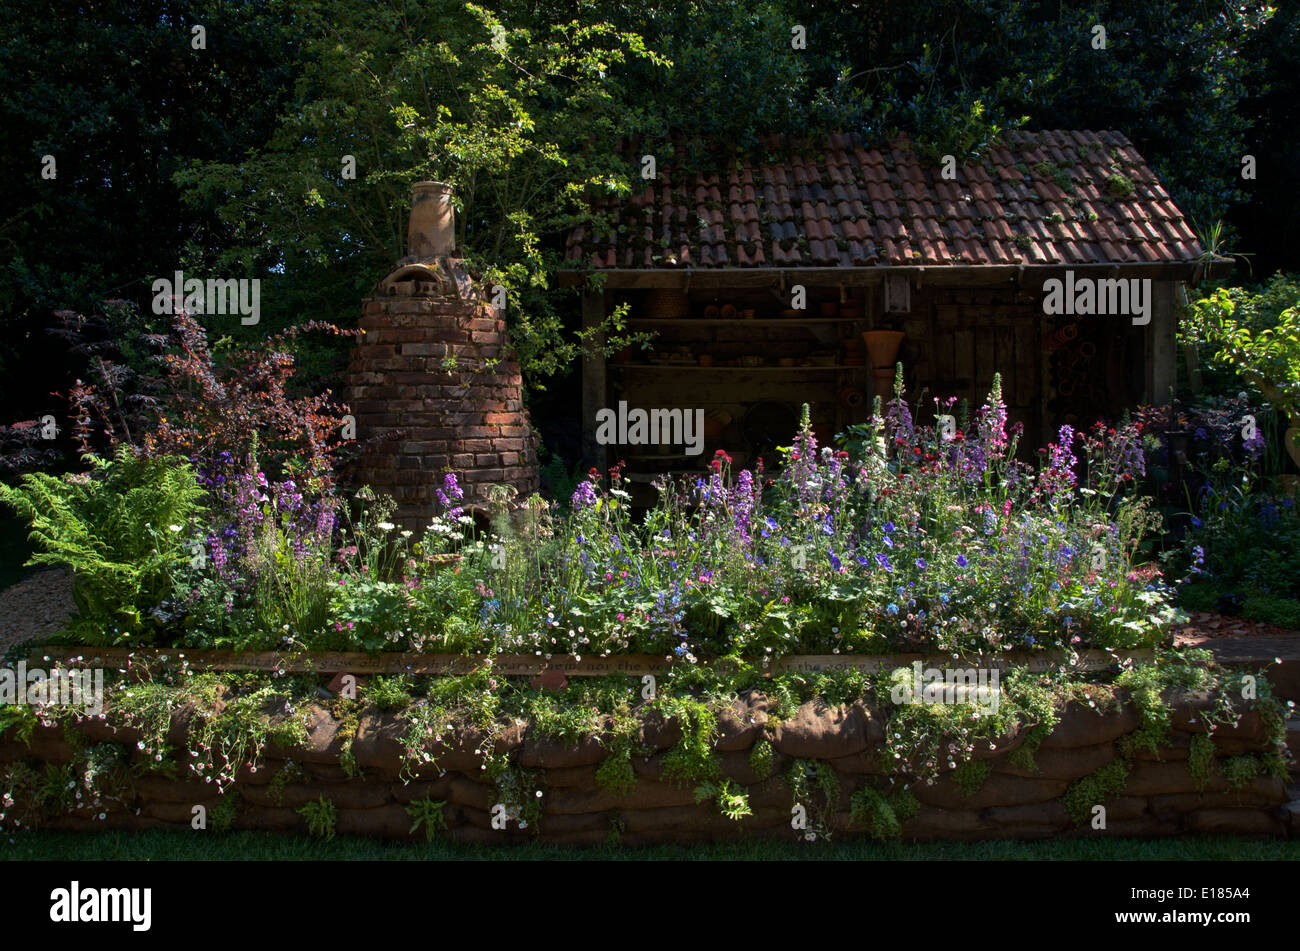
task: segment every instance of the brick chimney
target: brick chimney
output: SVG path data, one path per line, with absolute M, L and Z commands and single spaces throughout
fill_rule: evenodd
M 355 415 L 360 448 L 350 479 L 399 501 L 395 521 L 418 532 L 438 509 L 435 493 L 448 471 L 456 473 L 468 507 L 485 510 L 488 485 L 512 485 L 520 498 L 537 491 L 536 439 L 523 404 L 520 369 L 507 343 L 504 318 L 487 301 L 482 287 L 465 272 L 454 253 L 455 222 L 451 187 L 440 182 L 417 182 L 414 191 L 408 231 L 408 254 L 363 303 L 360 344 L 353 349 L 345 382 L 346 397 Z

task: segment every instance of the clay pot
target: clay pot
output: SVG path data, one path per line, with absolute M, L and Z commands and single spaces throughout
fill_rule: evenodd
M 452 186 L 446 183 L 431 181 L 421 181 L 414 184 L 412 205 L 408 225 L 408 255 L 423 260 L 450 253 L 454 245 L 455 222 L 452 201 Z
M 874 393 L 882 398 L 886 402 L 893 397 L 895 370 L 888 367 L 880 369 L 876 369 L 872 371 L 874 383 Z
M 887 367 L 891 373 L 905 335 L 900 331 L 866 331 L 861 335 L 866 345 L 872 366 L 878 369 Z

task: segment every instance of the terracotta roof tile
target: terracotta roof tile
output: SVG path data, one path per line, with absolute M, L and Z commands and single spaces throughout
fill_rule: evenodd
M 585 261 L 595 268 L 642 267 L 882 266 L 911 264 L 971 266 L 1062 262 L 1069 264 L 1191 261 L 1202 253 L 1195 235 L 1129 140 L 1118 132 L 1077 130 L 1033 132 L 1015 131 L 981 158 L 958 168 L 956 180 L 948 180 L 902 136 L 883 148 L 869 148 L 852 135 L 833 135 L 819 155 L 796 154 L 781 160 L 704 173 L 660 165 L 659 178 L 631 198 L 594 200 L 595 221 L 575 227 L 566 238 L 564 259 L 577 267 Z M 1121 173 L 1137 187 L 1122 199 L 1109 193 L 1108 178 Z M 786 147 L 777 136 L 767 146 L 776 152 Z M 615 224 L 608 232 L 596 225 L 601 220 Z M 1069 176 L 1069 188 L 1061 188 L 1062 173 Z

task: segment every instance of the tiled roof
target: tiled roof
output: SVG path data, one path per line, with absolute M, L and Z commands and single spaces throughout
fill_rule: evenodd
M 702 174 L 659 165 L 657 179 L 631 198 L 598 200 L 593 221 L 568 235 L 565 260 L 574 268 L 692 268 L 1055 265 L 1187 263 L 1201 256 L 1202 248 L 1182 215 L 1128 139 L 1117 132 L 1009 132 L 1000 147 L 957 169 L 955 180 L 943 180 L 940 166 L 926 159 L 902 136 L 886 148 L 867 148 L 855 135 L 835 134 L 817 155 L 809 150 Z

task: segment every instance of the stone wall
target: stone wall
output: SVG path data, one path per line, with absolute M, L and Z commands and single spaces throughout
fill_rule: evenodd
M 496 742 L 496 753 L 508 752 L 541 793 L 538 828 L 493 830 L 491 810 L 503 797 L 486 776 L 476 734 L 462 735 L 425 747 L 438 761 L 405 777 L 400 739 L 405 728 L 396 715 L 365 708 L 353 735 L 323 707 L 311 707 L 310 743 L 299 749 L 274 749 L 256 772 L 241 768 L 233 788 L 240 794 L 233 827 L 304 832 L 307 824 L 296 809 L 323 796 L 337 807 L 336 833 L 397 838 L 412 837 L 408 803 L 424 798 L 445 801 L 446 835 L 454 840 L 490 843 L 540 839 L 563 844 L 599 844 L 615 837 L 625 845 L 803 835 L 791 829 L 792 794 L 783 777 L 795 758 L 827 762 L 840 782 L 836 801 L 803 803 L 810 813 L 822 812 L 837 838 L 867 834 L 850 820 L 850 795 L 867 783 L 884 790 L 882 717 L 861 703 L 839 708 L 808 702 L 790 720 L 768 722 L 769 701 L 754 693 L 720 717 L 721 733 L 716 743 L 723 774 L 748 793 L 753 815 L 736 822 L 723 817 L 712 803 L 696 804 L 694 789 L 664 778 L 665 753 L 682 735 L 673 722 L 642 725 L 643 750 L 633 756 L 636 783 L 622 796 L 600 787 L 596 771 L 608 753 L 592 738 L 572 745 L 545 738 L 526 727 L 509 728 Z M 1104 831 L 1074 824 L 1061 800 L 1069 787 L 1120 757 L 1119 739 L 1137 728 L 1141 718 L 1131 706 L 1103 715 L 1083 705 L 1072 705 L 1035 753 L 1035 771 L 1014 764 L 1009 755 L 1025 741 L 1026 730 L 974 755 L 992 769 L 979 788 L 965 790 L 949 777 L 912 786 L 920 811 L 902 826 L 903 839 L 1038 839 L 1051 837 L 1213 835 L 1285 836 L 1299 831 L 1284 780 L 1259 775 L 1234 790 L 1218 767 L 1199 790 L 1187 763 L 1192 736 L 1205 728 L 1194 702 L 1175 706 L 1170 737 L 1160 753 L 1130 756 L 1124 789 L 1102 801 L 1108 812 Z M 211 783 L 146 775 L 133 779 L 123 802 L 102 803 L 39 821 L 43 827 L 144 829 L 165 826 L 189 827 L 196 803 L 214 811 L 221 800 Z M 70 763 L 74 753 L 59 727 L 38 727 L 29 747 L 9 737 L 0 742 L 0 763 Z M 1257 714 L 1215 734 L 1216 763 L 1264 748 L 1266 732 Z M 138 760 L 137 733 L 112 728 L 110 721 L 79 720 L 74 729 L 93 742 L 122 744 Z M 773 772 L 758 776 L 750 753 L 760 739 L 771 744 Z M 183 712 L 175 719 L 171 741 L 184 751 L 187 720 Z M 339 761 L 348 741 L 360 778 L 349 778 Z
M 365 333 L 352 353 L 345 393 L 356 420 L 360 454 L 349 474 L 351 482 L 394 497 L 399 505 L 396 521 L 418 532 L 437 510 L 436 493 L 447 470 L 456 472 L 468 502 L 484 502 L 487 484 L 511 484 L 521 498 L 537 490 L 536 441 L 524 406 L 519 365 L 509 350 L 504 320 L 454 264 L 445 260 L 401 268 L 379 285 L 376 296 L 367 299 L 359 325 Z

